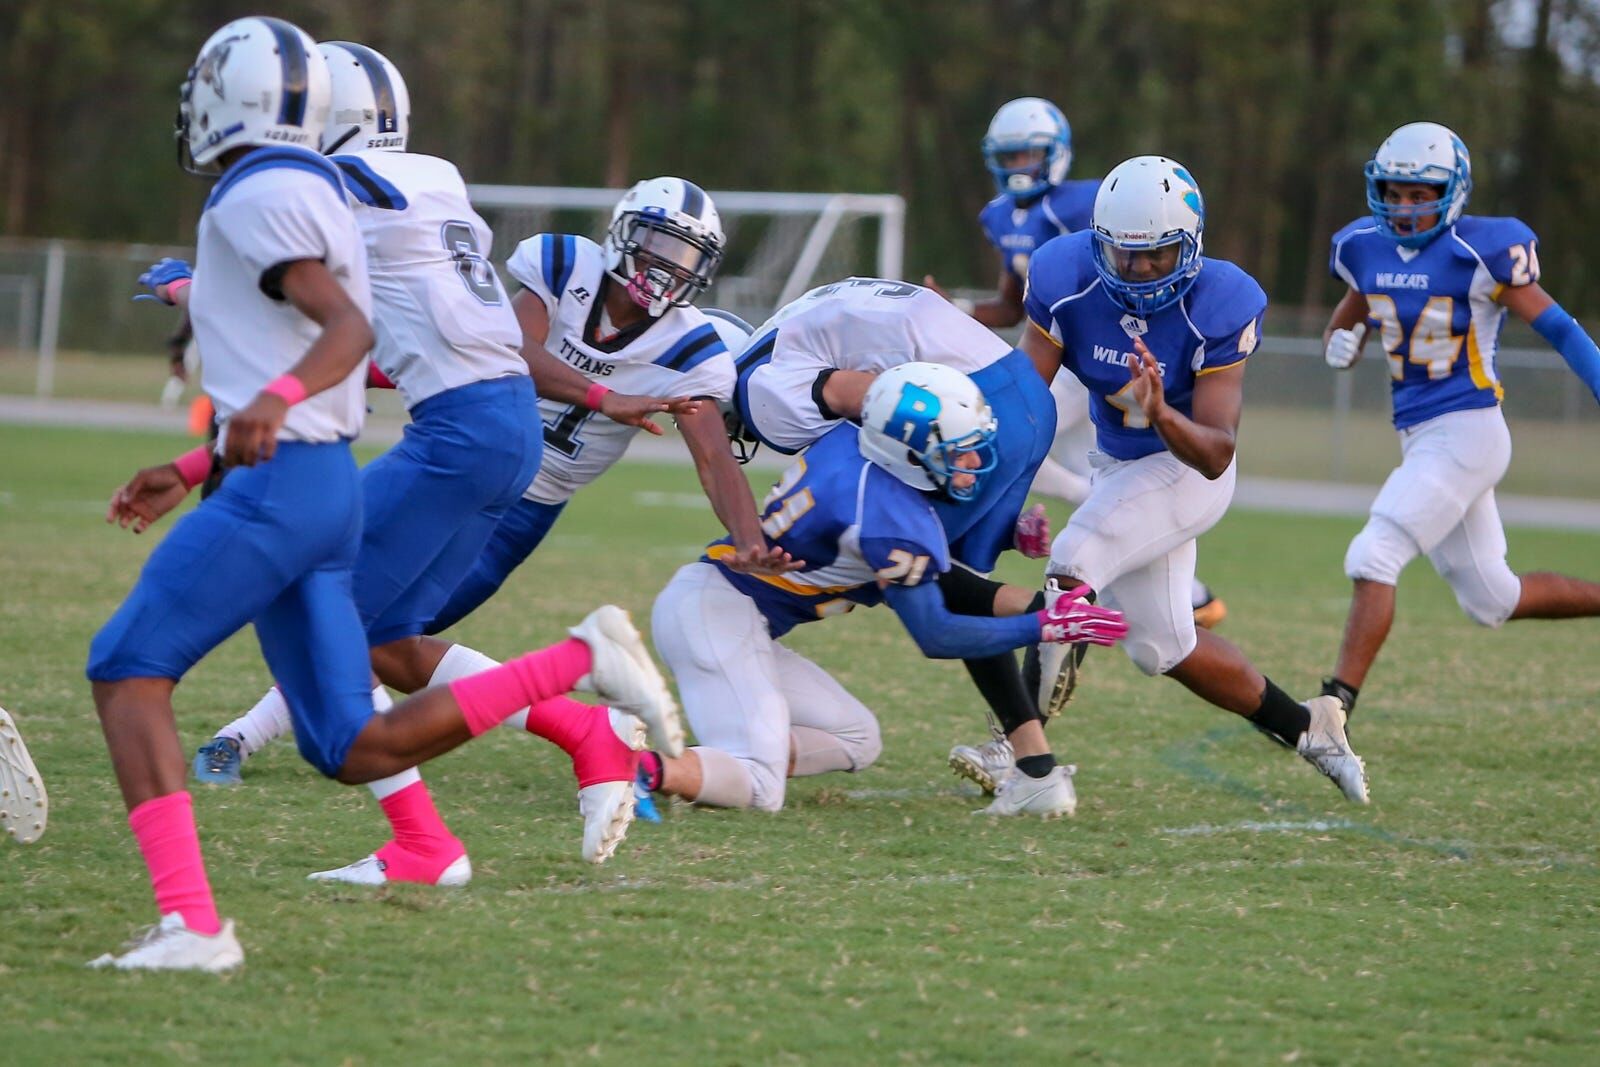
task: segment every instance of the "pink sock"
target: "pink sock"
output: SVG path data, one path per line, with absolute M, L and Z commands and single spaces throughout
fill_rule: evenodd
M 502 665 L 450 683 L 451 692 L 460 707 L 470 733 L 477 736 L 495 727 L 521 709 L 567 693 L 592 667 L 592 656 L 587 645 L 573 637 L 556 645 L 510 660 Z
M 128 821 L 149 869 L 158 911 L 162 915 L 178 912 L 190 930 L 205 935 L 216 935 L 221 928 L 200 850 L 190 794 L 185 790 L 144 801 L 129 812 Z
M 611 726 L 609 708 L 588 705 L 567 697 L 554 697 L 530 706 L 527 727 L 529 732 L 555 743 L 570 755 L 580 788 L 603 782 L 632 780 L 638 755 L 621 740 Z
M 385 873 L 390 881 L 435 883 L 446 867 L 466 852 L 464 846 L 449 830 L 436 810 L 425 783 L 418 781 L 379 801 L 392 826 L 395 838 L 376 852 L 385 865 Z

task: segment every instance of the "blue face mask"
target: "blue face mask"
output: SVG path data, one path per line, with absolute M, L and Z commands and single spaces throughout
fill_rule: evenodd
M 1096 270 L 1109 297 L 1122 309 L 1141 318 L 1146 318 L 1177 303 L 1194 283 L 1201 265 L 1199 242 L 1193 235 L 1183 231 L 1176 239 L 1170 238 L 1135 248 L 1117 245 L 1107 236 L 1097 232 L 1094 259 Z M 1182 245 L 1174 269 L 1166 275 L 1148 281 L 1131 281 L 1124 278 L 1115 261 L 1116 253 L 1167 247 L 1175 243 Z
M 1402 247 L 1419 248 L 1428 244 L 1453 222 L 1452 214 L 1459 215 L 1473 187 L 1464 146 L 1457 142 L 1455 146 L 1455 168 L 1447 172 L 1443 166 L 1437 165 L 1403 171 L 1387 170 L 1374 158 L 1364 168 L 1368 207 L 1381 233 Z M 1389 182 L 1432 184 L 1439 189 L 1438 198 L 1432 202 L 1417 204 L 1389 204 L 1384 201 L 1385 185 Z M 1436 216 L 1435 222 L 1424 230 L 1414 227 L 1417 220 L 1431 215 Z M 1395 227 L 1397 222 L 1407 223 L 1405 230 Z

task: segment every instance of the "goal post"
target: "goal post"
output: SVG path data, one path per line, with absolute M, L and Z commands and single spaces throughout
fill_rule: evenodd
M 756 323 L 817 284 L 854 274 L 900 279 L 903 272 L 905 201 L 895 194 L 708 191 L 721 217 L 726 239 L 725 259 L 709 292 L 699 302 L 702 306 L 724 308 Z M 518 242 L 538 232 L 578 233 L 602 241 L 613 209 L 626 190 L 591 188 L 470 184 L 468 196 L 495 232 L 494 263 L 503 264 Z

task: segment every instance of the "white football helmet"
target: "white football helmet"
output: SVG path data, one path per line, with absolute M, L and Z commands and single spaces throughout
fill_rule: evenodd
M 398 69 L 382 54 L 362 44 L 337 41 L 321 43 L 318 48 L 328 65 L 331 82 L 331 113 L 323 148 L 324 152 L 378 150 L 405 151 L 409 133 L 410 104 L 407 86 Z
M 1098 191 L 1092 213 L 1096 268 L 1107 294 L 1121 308 L 1143 319 L 1179 301 L 1201 270 L 1204 206 L 1197 184 L 1184 166 L 1161 156 L 1140 156 L 1124 161 L 1106 175 Z M 1172 246 L 1180 246 L 1173 269 L 1160 277 L 1144 279 L 1128 276 L 1134 260 L 1133 254 Z
M 1414 248 L 1424 246 L 1462 215 L 1472 188 L 1470 157 L 1465 144 L 1450 129 L 1436 122 L 1414 122 L 1396 129 L 1383 143 L 1365 167 L 1368 206 L 1380 230 L 1401 246 Z M 1440 187 L 1440 195 L 1433 202 L 1404 205 L 1387 204 L 1384 199 L 1385 183 L 1389 181 L 1433 184 Z M 1417 219 L 1431 215 L 1438 216 L 1432 226 L 1419 230 L 1414 225 Z M 1396 220 L 1403 222 L 1403 229 L 1396 229 Z
M 711 283 L 723 255 L 724 237 L 719 215 L 710 197 L 697 184 L 671 176 L 643 180 L 631 188 L 616 205 L 603 247 L 606 274 L 625 286 L 630 296 L 653 317 L 658 317 L 670 307 L 690 305 Z
M 759 449 L 759 440 L 744 423 L 732 399 L 716 401 L 735 459 L 741 465 L 748 463 Z M 755 328 L 740 316 L 721 309 L 707 308 L 704 312 L 732 357 L 737 361 L 753 334 Z
M 189 171 L 210 176 L 221 172 L 218 157 L 229 149 L 244 146 L 294 145 L 317 150 L 328 119 L 330 88 L 328 68 L 313 39 L 295 25 L 279 18 L 259 16 L 237 19 L 225 25 L 207 40 L 181 86 L 177 130 L 179 164 Z
M 1049 101 L 1035 97 L 1024 97 L 1007 102 L 994 114 L 982 143 L 983 156 L 1000 193 L 1020 202 L 1031 200 L 1066 179 L 1072 157 L 1070 126 L 1061 111 Z M 1004 155 L 1038 152 L 1035 157 L 1020 163 L 1001 161 Z
M 870 385 L 863 401 L 859 446 L 864 456 L 906 484 L 959 501 L 975 497 L 985 475 L 998 464 L 995 442 L 997 422 L 978 386 L 966 375 L 941 363 L 909 362 L 884 371 Z M 951 481 L 957 473 L 973 474 L 972 484 L 958 490 Z M 958 455 L 976 452 L 979 461 L 973 467 L 957 465 Z

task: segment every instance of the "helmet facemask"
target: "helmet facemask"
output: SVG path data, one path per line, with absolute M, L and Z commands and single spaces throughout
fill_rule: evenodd
M 1040 135 L 1020 141 L 999 142 L 985 137 L 982 148 L 986 165 L 994 179 L 999 192 L 1018 202 L 1025 202 L 1041 195 L 1054 184 L 1053 175 L 1067 148 L 1060 138 Z
M 1096 228 L 1094 263 L 1108 295 L 1122 309 L 1141 318 L 1146 318 L 1176 303 L 1192 285 L 1202 263 L 1200 237 L 1184 229 L 1149 240 L 1120 239 Z M 1172 269 L 1157 277 L 1142 280 L 1128 277 L 1136 254 L 1175 248 L 1177 252 Z
M 652 317 L 662 316 L 669 307 L 690 305 L 710 286 L 722 256 L 721 243 L 710 233 L 690 228 L 672 220 L 660 207 L 647 207 L 637 212 L 625 212 L 612 225 L 611 240 L 619 255 L 618 267 L 607 273 L 625 286 L 630 298 Z
M 998 455 L 995 443 L 997 429 L 992 419 L 988 424 L 952 441 L 937 440 L 937 426 L 932 433 L 934 438 L 923 452 L 910 455 L 926 471 L 939 497 L 959 503 L 970 500 L 977 496 L 986 475 L 998 466 Z M 963 487 L 957 487 L 953 480 L 959 475 L 970 475 L 972 480 Z M 968 454 L 976 456 L 976 462 L 969 465 L 961 462 L 961 458 Z

